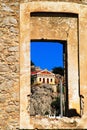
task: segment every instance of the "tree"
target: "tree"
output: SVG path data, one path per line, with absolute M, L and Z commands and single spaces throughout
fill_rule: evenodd
M 57 117 L 60 113 L 60 95 L 59 97 L 55 97 L 57 98 L 53 101 L 52 101 L 51 105 L 52 109 L 56 111 L 56 115 Z
M 31 85 L 35 84 L 34 83 L 34 78 L 35 77 L 31 76 Z
M 33 61 L 31 59 L 31 72 L 35 71 L 35 65 Z
M 31 66 L 35 65 L 33 61 L 31 59 Z
M 52 70 L 53 73 L 55 74 L 59 74 L 63 76 L 64 76 L 64 68 L 60 67 L 54 67 Z

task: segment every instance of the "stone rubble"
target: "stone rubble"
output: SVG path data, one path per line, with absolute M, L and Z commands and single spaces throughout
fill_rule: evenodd
M 69 118 L 67 117 L 61 117 L 63 118 L 58 117 L 54 117 L 50 118 L 45 116 L 34 116 L 36 117 L 32 116 L 31 117 L 31 122 L 34 126 L 34 128 L 41 129 L 87 129 L 87 113 L 85 116 L 84 114 L 82 118 L 78 117 Z

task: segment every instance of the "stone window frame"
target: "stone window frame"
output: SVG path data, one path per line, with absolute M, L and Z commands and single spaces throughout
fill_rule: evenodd
M 27 108 L 29 105 L 30 87 L 29 89 L 30 83 L 30 61 L 28 60 L 30 56 L 29 52 L 30 44 L 29 44 L 31 39 L 30 38 L 30 28 L 29 24 L 30 20 L 30 14 L 31 12 L 40 11 L 44 11 L 51 12 L 49 11 L 56 12 L 54 11 L 59 12 L 68 13 L 66 12 L 78 14 L 79 24 L 81 23 L 81 18 L 80 14 L 81 14 L 79 7 L 80 9 L 80 4 L 78 5 L 77 3 L 61 2 L 49 2 L 45 1 L 47 2 L 35 2 L 21 3 L 20 6 L 20 129 L 29 129 L 33 128 L 31 123 L 30 122 L 29 108 Z M 80 36 L 82 35 L 78 32 Z M 85 6 L 84 4 L 83 6 Z

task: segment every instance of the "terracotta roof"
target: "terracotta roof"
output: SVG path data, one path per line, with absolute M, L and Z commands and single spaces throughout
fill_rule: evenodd
M 32 70 L 31 75 L 34 75 L 41 71 L 41 70 L 37 71 L 33 71 Z
M 46 75 L 44 74 L 48 75 L 46 74 L 50 75 L 48 74 L 53 75 L 55 74 L 51 72 L 45 69 L 46 70 L 42 70 L 36 71 L 31 72 L 31 75 L 42 74 Z
M 39 72 L 42 74 L 52 74 L 48 71 L 41 71 L 43 72 Z

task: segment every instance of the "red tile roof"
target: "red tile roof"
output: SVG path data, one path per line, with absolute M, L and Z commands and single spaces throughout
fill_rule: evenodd
M 35 75 L 39 73 L 39 74 L 43 74 L 46 75 L 44 74 L 48 75 L 46 74 L 51 75 L 55 75 L 53 73 L 45 69 L 45 70 L 32 71 L 31 74 L 31 75 Z
M 42 71 L 41 74 L 52 74 L 50 72 L 46 71 Z
M 42 70 L 38 70 L 40 71 L 33 71 L 32 70 L 31 75 L 35 75 Z

